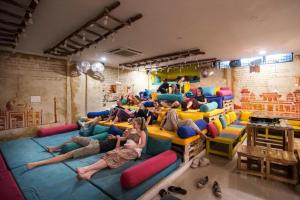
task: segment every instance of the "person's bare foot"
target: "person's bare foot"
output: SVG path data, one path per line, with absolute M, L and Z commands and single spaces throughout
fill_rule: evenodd
M 80 179 L 85 180 L 90 180 L 91 176 L 91 174 L 87 172 L 88 173 L 80 173 L 76 176 Z
M 49 153 L 56 151 L 58 149 L 54 147 L 48 147 L 47 145 L 46 149 L 47 147 L 48 152 L 51 152 Z
M 36 163 L 32 162 L 34 163 L 30 163 L 26 164 L 27 169 L 30 169 L 28 170 L 35 168 L 36 167 Z
M 78 167 L 76 170 L 78 174 L 83 174 L 87 172 L 87 170 L 83 167 Z

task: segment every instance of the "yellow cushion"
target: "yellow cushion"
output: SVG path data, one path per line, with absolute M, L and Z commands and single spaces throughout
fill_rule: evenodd
M 220 89 L 220 86 L 216 87 L 214 89 L 214 95 L 216 95 L 217 91 L 221 90 Z
M 237 117 L 235 112 L 233 111 L 232 111 L 228 113 L 230 118 L 230 123 L 232 123 L 237 120 Z
M 167 111 L 161 111 L 158 117 L 157 122 L 159 122 L 160 123 L 165 115 Z
M 229 113 L 225 114 L 225 116 L 227 125 L 231 123 L 231 119 Z
M 221 133 L 223 129 L 222 126 L 221 122 L 218 118 L 213 121 L 213 122 L 217 129 L 219 133 Z
M 292 126 L 300 126 L 300 121 L 296 120 L 288 120 L 288 124 Z
M 190 119 L 194 121 L 201 119 L 203 119 L 203 113 L 201 112 L 179 112 L 179 118 L 183 120 Z
M 206 117 L 209 117 L 220 114 L 224 112 L 224 109 L 215 109 L 215 110 L 207 112 L 204 113 L 205 118 Z
M 243 121 L 247 121 L 248 122 L 250 117 L 252 113 L 253 112 L 247 111 L 241 111 L 241 115 L 240 120 Z

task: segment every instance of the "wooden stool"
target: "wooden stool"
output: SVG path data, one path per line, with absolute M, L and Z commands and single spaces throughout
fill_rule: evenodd
M 268 147 L 267 151 L 266 160 L 266 172 L 267 170 L 266 177 L 269 179 L 277 180 L 283 182 L 293 184 L 297 184 L 298 180 L 297 167 L 298 162 L 295 156 L 294 152 L 290 152 L 281 150 L 269 149 Z M 285 177 L 284 176 L 271 173 L 271 170 L 274 169 L 276 164 L 280 166 L 291 166 L 292 168 L 292 176 L 291 178 Z M 272 167 L 272 164 L 274 164 L 274 167 Z
M 238 156 L 237 165 L 237 169 L 239 172 L 243 172 L 249 174 L 258 176 L 263 177 L 265 177 L 264 164 L 265 152 L 265 148 L 261 147 L 251 146 L 242 145 L 238 148 L 237 152 Z M 257 160 L 260 167 L 259 170 L 252 170 L 251 167 L 252 163 L 253 165 L 253 160 Z M 247 167 L 242 167 L 242 161 L 243 163 L 242 157 L 246 157 L 247 159 L 245 162 L 247 163 Z

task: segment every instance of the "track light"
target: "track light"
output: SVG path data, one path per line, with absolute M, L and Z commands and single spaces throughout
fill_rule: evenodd
M 111 39 L 113 43 L 115 40 L 115 34 L 114 31 L 111 35 Z
M 83 33 L 82 38 L 83 41 L 86 41 L 85 33 Z
M 108 18 L 107 14 L 104 18 L 103 24 L 106 25 L 108 24 Z

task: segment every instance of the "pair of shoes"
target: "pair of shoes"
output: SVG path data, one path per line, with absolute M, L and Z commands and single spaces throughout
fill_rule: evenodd
M 168 191 L 180 194 L 185 195 L 187 194 L 187 191 L 184 189 L 180 187 L 173 186 L 169 186 L 171 187 L 168 187 Z
M 212 187 L 212 191 L 214 195 L 218 198 L 222 198 L 222 193 L 221 188 L 218 182 L 216 181 L 215 180 Z M 207 184 L 209 180 L 208 176 L 204 176 L 206 177 L 201 177 L 199 181 L 197 183 L 197 187 L 200 188 L 204 188 L 206 184 Z
M 200 167 L 204 167 L 209 165 L 210 163 L 209 159 L 205 158 L 206 157 L 203 157 L 199 158 L 195 158 L 192 163 L 190 167 L 192 168 L 196 168 L 200 166 Z

